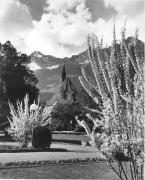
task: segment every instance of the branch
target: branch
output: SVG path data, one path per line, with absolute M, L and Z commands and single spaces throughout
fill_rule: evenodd
M 129 50 L 125 41 L 124 39 L 123 42 L 123 43 L 128 54 L 130 58 L 132 64 L 136 73 L 138 72 L 138 68 L 134 59 L 129 51 Z
M 90 114 L 86 114 L 86 115 L 88 118 L 91 119 L 93 122 L 94 123 L 95 127 L 98 127 L 99 120 L 97 118 L 95 119 L 95 118 L 92 117 Z M 97 119 L 97 120 L 96 119 Z
M 131 103 L 131 98 L 124 95 L 121 95 L 120 93 L 121 98 L 125 101 L 129 103 Z
M 82 74 L 84 78 L 90 87 L 94 88 L 98 94 L 100 94 L 98 88 L 97 90 L 98 86 L 96 83 L 97 87 L 94 86 L 89 80 L 86 75 L 86 72 L 84 67 L 81 67 Z
M 113 166 L 112 167 L 111 160 L 109 160 L 110 167 L 111 167 L 121 180 L 123 180 L 123 179 Z
M 84 120 L 80 121 L 78 118 L 78 116 L 75 116 L 76 121 L 77 121 L 80 126 L 84 127 L 84 129 L 85 129 L 88 136 L 92 135 L 91 134 L 91 130 L 90 129 Z
M 102 112 L 95 109 L 91 109 L 87 107 L 83 107 L 86 109 L 92 112 L 98 113 L 99 114 L 104 115 Z
M 82 76 L 79 76 L 79 80 L 81 84 L 85 90 L 89 95 L 91 98 L 92 96 L 92 98 L 95 102 L 97 105 L 99 102 L 98 98 L 94 95 L 88 87 L 87 82 L 86 84 L 85 79 L 84 81 Z

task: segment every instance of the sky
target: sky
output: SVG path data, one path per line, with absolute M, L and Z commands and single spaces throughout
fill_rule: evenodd
M 144 28 L 145 24 L 144 13 L 145 8 L 144 5 L 144 0 L 0 0 L 0 42 L 3 43 L 10 40 L 17 49 L 23 53 L 27 53 L 28 55 L 35 51 L 39 51 L 46 55 L 50 55 L 61 58 L 65 57 L 69 57 L 75 54 L 77 54 L 87 49 L 87 38 L 88 34 L 94 33 L 100 40 L 103 36 L 104 42 L 104 46 L 111 44 L 112 40 L 113 29 L 113 25 L 115 24 L 116 30 L 116 35 L 119 40 L 121 37 L 121 30 L 124 24 L 125 19 L 127 18 L 126 26 L 127 30 L 127 35 L 131 36 L 135 34 L 135 30 L 138 26 L 139 30 L 139 38 L 145 42 L 145 37 Z

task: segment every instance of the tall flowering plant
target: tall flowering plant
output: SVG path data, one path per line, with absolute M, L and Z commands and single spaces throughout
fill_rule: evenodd
M 7 130 L 8 132 L 12 137 L 14 139 L 19 142 L 20 146 L 24 148 L 26 148 L 31 140 L 32 139 L 33 127 L 36 126 L 43 126 L 43 124 L 45 124 L 47 119 L 49 119 L 51 108 L 47 107 L 41 108 L 41 106 L 35 104 L 35 103 L 30 106 L 29 105 L 29 98 L 27 94 L 24 98 L 24 101 L 17 101 L 16 103 L 16 107 L 11 103 L 9 101 L 10 112 L 10 116 L 8 117 L 9 123 L 10 121 L 10 126 Z
M 105 114 L 106 108 L 104 108 L 104 118 L 103 116 L 104 126 L 108 129 L 110 129 L 110 135 L 109 135 L 104 138 L 104 142 L 101 146 L 101 150 L 109 159 L 110 164 L 113 168 L 112 164 L 112 159 L 118 160 L 117 161 L 120 168 L 119 172 L 116 171 L 116 172 L 120 178 L 124 177 L 128 180 L 127 172 L 126 172 L 122 162 L 129 162 L 127 166 L 130 166 L 130 170 L 132 179 L 138 179 L 143 178 L 144 153 L 144 121 L 145 117 L 144 110 L 144 90 L 143 83 L 144 78 L 143 71 L 140 71 L 135 75 L 134 80 L 134 97 L 130 96 L 130 100 L 126 101 L 125 108 L 123 113 L 120 117 L 120 124 L 116 125 L 116 118 L 110 118 L 107 114 L 109 113 Z M 104 107 L 106 103 L 107 102 L 104 102 Z M 111 113 L 113 114 L 113 110 Z M 115 113 L 114 116 L 115 117 Z
M 95 79 L 95 83 L 91 83 L 90 79 L 84 69 L 82 73 L 84 75 L 80 79 L 81 84 L 89 95 L 93 98 L 97 105 L 99 105 L 99 98 L 92 93 L 91 88 L 97 91 L 97 93 L 101 96 L 102 106 L 101 105 L 102 111 L 98 113 L 97 110 L 90 109 L 90 111 L 96 112 L 99 114 L 102 114 L 101 121 L 92 118 L 90 114 L 89 118 L 94 121 L 94 128 L 101 124 L 103 127 L 104 131 L 101 135 L 102 139 L 101 144 L 99 148 L 102 153 L 105 154 L 109 161 L 110 165 L 120 178 L 121 179 L 129 179 L 130 175 L 133 180 L 143 179 L 144 148 L 144 125 L 143 121 L 145 117 L 144 106 L 144 71 L 144 58 L 143 49 L 140 44 L 138 38 L 137 31 L 135 38 L 125 38 L 125 27 L 122 32 L 122 41 L 118 45 L 115 34 L 115 29 L 113 35 L 113 43 L 110 51 L 102 49 L 101 44 L 99 44 L 97 37 L 93 36 L 88 38 L 88 53 L 93 74 Z M 113 164 L 114 160 L 116 160 L 118 164 L 118 169 L 114 169 Z M 128 175 L 127 170 L 131 171 Z M 128 161 L 127 165 L 123 163 Z M 98 141 L 95 142 L 97 145 Z

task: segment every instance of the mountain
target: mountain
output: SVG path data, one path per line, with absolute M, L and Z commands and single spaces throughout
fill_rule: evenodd
M 41 99 L 45 99 L 47 102 L 47 104 L 49 104 L 53 103 L 56 99 L 60 97 L 60 93 L 59 93 L 62 80 L 61 79 L 61 74 L 64 63 L 65 64 L 66 72 L 67 75 L 72 81 L 78 89 L 81 87 L 80 83 L 78 79 L 78 76 L 81 75 L 81 65 L 86 64 L 88 64 L 88 58 L 87 53 L 86 51 L 81 53 L 77 55 L 74 55 L 70 58 L 57 58 L 49 55 L 45 55 L 40 52 L 36 51 L 31 54 L 31 63 L 29 66 L 34 72 L 39 81 L 38 88 L 39 86 L 40 92 L 40 97 Z
M 31 67 L 34 71 L 39 81 L 40 96 L 41 98 L 46 100 L 46 101 L 51 104 L 54 100 L 55 101 L 57 97 L 59 97 L 60 92 L 59 94 L 61 83 L 61 74 L 64 63 L 65 63 L 65 67 L 67 76 L 69 77 L 74 84 L 77 89 L 80 89 L 81 87 L 80 83 L 77 76 L 81 75 L 81 66 L 83 65 L 87 65 L 85 68 L 86 68 L 87 73 L 91 78 L 91 80 L 93 80 L 93 76 L 89 65 L 86 64 L 88 64 L 89 63 L 87 51 L 85 51 L 77 55 L 74 55 L 70 58 L 57 58 L 49 55 L 45 55 L 40 52 L 38 52 L 34 51 L 31 55 Z M 138 49 L 137 52 L 141 59 L 145 58 L 144 57 L 144 44 L 145 43 L 140 40 L 138 40 L 137 45 Z M 128 37 L 126 41 L 129 47 L 130 48 L 134 48 L 134 40 L 136 40 L 132 37 Z M 106 51 L 110 53 L 111 49 L 111 47 L 107 48 L 104 48 L 104 51 Z M 118 45 L 119 51 L 120 53 L 120 42 Z

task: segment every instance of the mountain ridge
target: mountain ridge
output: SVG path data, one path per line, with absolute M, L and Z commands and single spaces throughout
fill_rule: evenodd
M 42 53 L 38 51 L 33 51 L 35 52 L 31 53 L 30 58 L 31 58 L 31 62 L 36 63 L 38 63 L 36 64 L 41 66 L 39 67 L 45 68 L 47 64 L 48 66 L 59 65 L 57 64 L 61 65 L 65 63 L 69 63 L 73 64 L 77 63 L 79 64 L 83 64 L 88 62 L 87 53 L 87 51 L 82 52 L 79 54 L 71 56 L 70 58 L 68 57 L 61 58 L 55 57 L 51 55 L 45 55 Z
M 81 75 L 81 65 L 89 64 L 88 63 L 87 51 L 85 51 L 77 55 L 73 55 L 73 56 L 69 58 L 70 57 L 60 58 L 54 57 L 50 55 L 45 55 L 42 53 L 38 51 L 34 51 L 30 56 L 31 61 L 31 65 L 29 66 L 34 72 L 39 81 L 38 86 L 38 87 L 40 90 L 40 97 L 41 99 L 45 99 L 47 102 L 47 104 L 50 104 L 57 100 L 60 96 L 59 92 L 61 85 L 61 75 L 62 69 L 65 63 L 66 73 L 67 75 L 75 85 L 77 89 L 80 89 L 81 86 L 79 80 L 78 81 L 78 76 Z
M 89 60 L 88 56 L 87 51 L 81 52 L 81 53 L 77 55 L 73 55 L 72 57 L 64 58 L 58 58 L 48 55 L 44 55 L 40 52 L 36 51 L 35 52 L 31 54 L 31 63 L 36 63 L 35 65 L 37 64 L 38 69 L 34 71 L 35 74 L 39 81 L 38 88 L 39 86 L 40 92 L 40 97 L 44 98 L 49 101 L 51 98 L 55 100 L 54 95 L 58 95 L 59 98 L 59 91 L 61 84 L 61 74 L 63 65 L 65 64 L 66 73 L 67 75 L 75 85 L 77 89 L 83 88 L 82 87 L 78 79 L 78 76 L 82 75 L 81 70 L 81 66 L 84 65 L 88 74 L 89 74 L 92 80 L 93 80 L 93 75 L 90 68 L 89 64 Z M 126 41 L 129 47 L 134 47 L 134 37 L 127 37 Z M 137 43 L 141 53 L 143 54 L 144 50 L 144 44 L 145 43 L 140 40 L 139 39 Z M 111 52 L 111 47 L 107 47 L 109 48 L 103 48 L 105 52 L 105 50 L 109 52 Z M 120 41 L 118 44 L 120 47 Z

